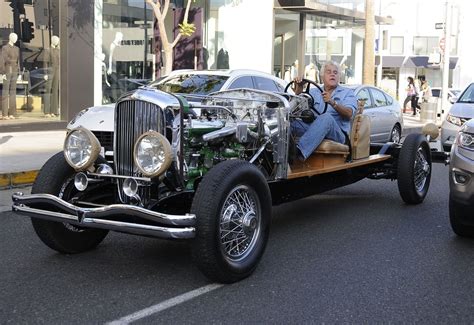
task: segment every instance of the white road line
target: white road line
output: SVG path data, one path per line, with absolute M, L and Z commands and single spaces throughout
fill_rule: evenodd
M 192 299 L 209 292 L 219 288 L 223 286 L 223 284 L 212 284 L 205 286 L 183 294 L 167 300 L 157 304 L 136 312 L 127 316 L 121 318 L 117 320 L 106 323 L 106 325 L 120 325 L 129 324 L 140 319 L 145 318 L 152 315 L 160 312 L 167 309 L 178 305 Z

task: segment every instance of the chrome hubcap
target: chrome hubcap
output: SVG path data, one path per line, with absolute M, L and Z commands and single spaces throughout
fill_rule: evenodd
M 425 186 L 428 177 L 430 173 L 430 166 L 425 156 L 422 148 L 420 147 L 417 152 L 416 155 L 414 166 L 414 181 L 416 189 L 418 192 L 422 192 Z
M 397 143 L 401 142 L 400 141 L 400 134 L 398 130 L 398 128 L 394 128 L 392 131 L 392 142 Z
M 248 256 L 252 251 L 256 244 L 260 236 L 261 228 L 261 212 L 258 197 L 254 190 L 246 186 L 242 185 L 233 189 L 227 197 L 221 210 L 220 225 L 219 229 L 221 249 L 226 259 L 233 262 L 241 260 Z

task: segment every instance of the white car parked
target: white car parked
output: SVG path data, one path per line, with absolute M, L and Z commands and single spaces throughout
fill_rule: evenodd
M 155 82 L 151 83 L 147 86 L 175 94 L 196 95 L 196 101 L 199 101 L 199 96 L 206 95 L 213 92 L 241 88 L 245 88 L 269 91 L 274 92 L 283 92 L 287 83 L 283 80 L 272 75 L 257 70 L 238 69 L 234 70 L 177 70 L 173 71 L 167 76 Z M 115 103 L 110 104 L 94 106 L 81 111 L 68 125 L 67 128 L 72 129 L 81 125 L 94 132 L 113 132 L 114 112 Z
M 441 142 L 445 151 L 449 151 L 451 147 L 455 140 L 457 134 L 463 124 L 470 119 L 474 118 L 474 83 L 471 83 L 464 91 L 454 104 L 451 107 L 445 119 L 442 124 L 441 129 Z

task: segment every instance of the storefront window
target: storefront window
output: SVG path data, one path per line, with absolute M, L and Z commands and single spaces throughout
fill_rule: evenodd
M 324 61 L 332 60 L 339 64 L 341 68 L 340 83 L 353 83 L 358 82 L 361 71 L 356 70 L 357 62 L 362 62 L 363 54 L 363 26 L 355 24 L 354 21 L 333 19 L 312 15 L 308 15 L 306 21 L 305 61 L 304 74 L 306 78 L 315 80 L 319 82 L 319 72 Z
M 298 45 L 298 31 L 300 15 L 287 11 L 282 11 L 275 14 L 274 20 L 275 22 L 274 57 L 274 61 L 273 74 L 283 79 L 288 82 L 292 80 L 297 75 L 298 71 L 297 49 Z
M 146 0 L 104 0 L 102 14 L 102 25 L 101 44 L 102 52 L 98 54 L 102 63 L 100 64 L 101 87 L 96 87 L 96 91 L 102 91 L 102 104 L 113 103 L 125 92 L 136 89 L 152 80 L 154 74 L 152 41 L 153 35 L 153 12 L 146 4 Z
M 390 53 L 393 55 L 399 55 L 404 54 L 404 37 L 402 36 L 392 36 L 390 39 Z
M 415 36 L 413 39 L 413 54 L 418 55 L 428 55 L 438 48 L 439 41 L 439 37 L 433 37 Z
M 0 62 L 1 105 L 0 118 L 4 121 L 9 120 L 13 121 L 18 120 L 45 121 L 58 120 L 61 114 L 61 105 L 59 93 L 60 89 L 60 51 L 61 43 L 59 37 L 59 0 L 46 1 L 0 2 L 0 35 L 2 51 Z

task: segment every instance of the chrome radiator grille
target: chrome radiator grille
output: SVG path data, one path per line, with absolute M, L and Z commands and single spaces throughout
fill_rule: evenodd
M 134 145 L 139 136 L 145 132 L 152 130 L 159 132 L 163 135 L 165 128 L 164 116 L 160 107 L 148 102 L 137 100 L 127 100 L 119 103 L 116 108 L 115 115 L 114 150 L 114 158 L 117 175 L 141 177 L 142 176 L 138 169 L 134 164 L 133 153 Z M 125 196 L 122 192 L 122 185 L 123 181 L 119 181 L 119 191 L 122 201 L 126 201 Z M 147 195 L 144 193 L 138 193 L 141 195 Z

